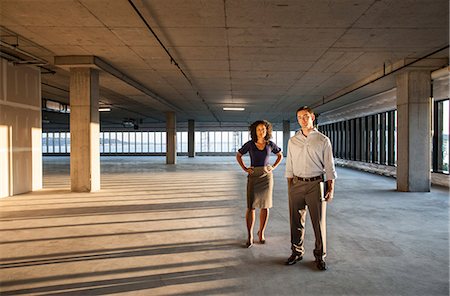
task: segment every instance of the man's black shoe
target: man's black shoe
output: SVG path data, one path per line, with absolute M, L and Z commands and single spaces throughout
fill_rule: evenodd
M 325 261 L 321 260 L 317 260 L 316 263 L 317 268 L 322 271 L 328 270 L 327 269 L 327 267 Z
M 293 254 L 287 259 L 286 264 L 288 265 L 292 265 L 303 259 L 303 257 L 299 255 Z

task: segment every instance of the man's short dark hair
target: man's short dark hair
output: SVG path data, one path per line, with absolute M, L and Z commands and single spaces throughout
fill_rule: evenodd
M 299 108 L 298 108 L 296 112 L 296 116 L 298 113 L 299 112 L 305 110 L 309 113 L 312 114 L 314 114 L 313 110 L 309 107 L 307 106 L 303 106 Z

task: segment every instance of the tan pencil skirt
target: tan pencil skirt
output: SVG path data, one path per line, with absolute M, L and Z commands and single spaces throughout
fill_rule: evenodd
M 264 171 L 264 167 L 253 167 L 254 173 L 248 176 L 247 189 L 247 207 L 252 209 L 257 208 L 271 208 L 272 206 L 273 180 L 273 176 L 272 172 L 267 173 Z

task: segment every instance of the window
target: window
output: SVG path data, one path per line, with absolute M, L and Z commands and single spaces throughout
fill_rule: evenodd
M 127 132 L 123 132 L 123 148 L 122 152 L 124 153 L 128 153 L 129 151 L 129 133 Z
M 54 146 L 53 137 L 53 133 L 48 133 L 47 136 L 48 152 L 49 153 L 54 153 Z
M 449 174 L 449 125 L 450 127 L 449 118 L 449 99 L 434 102 L 433 127 L 434 131 L 433 138 L 433 171 L 441 173 Z
M 135 138 L 136 148 L 135 152 L 138 153 L 142 153 L 142 144 L 143 146 L 142 139 L 142 132 L 135 132 Z
M 188 132 L 177 132 L 177 152 L 181 152 L 186 153 L 188 152 Z
M 132 153 L 136 152 L 136 133 L 134 132 L 129 132 L 129 152 Z
M 385 164 L 394 166 L 396 163 L 395 159 L 396 143 L 396 110 L 390 111 L 328 124 L 319 126 L 320 130 L 329 137 L 333 147 L 333 152 L 336 157 L 343 159 L 362 161 L 364 162 Z
M 66 153 L 66 134 L 65 132 L 61 132 L 60 135 L 60 152 L 62 153 Z
M 214 151 L 217 152 L 222 152 L 221 146 L 222 138 L 222 133 L 220 132 L 215 132 L 214 139 Z
M 54 153 L 60 153 L 60 133 L 54 133 L 53 136 L 53 149 Z
M 122 153 L 123 151 L 123 142 L 122 137 L 123 139 L 122 135 L 123 136 L 122 132 L 117 132 L 116 135 L 116 152 L 118 153 Z
M 144 153 L 148 153 L 149 151 L 149 135 L 148 137 L 149 133 L 147 132 L 142 132 L 142 143 L 143 141 L 142 152 Z
M 117 143 L 116 136 L 116 132 L 110 132 L 110 152 L 112 153 L 116 153 L 117 149 Z
M 47 153 L 48 152 L 47 141 L 47 133 L 44 133 L 43 131 L 42 136 L 42 151 L 43 153 Z
M 99 150 L 101 154 L 128 153 L 138 154 L 145 153 L 166 153 L 166 132 L 139 132 L 105 131 L 99 133 Z M 195 151 L 209 153 L 235 153 L 245 143 L 250 139 L 250 135 L 248 131 L 201 131 L 195 132 Z M 42 133 L 42 147 L 43 153 L 55 154 L 70 153 L 70 132 L 55 132 L 53 133 Z M 188 153 L 188 132 L 177 132 L 177 152 L 184 153 Z M 273 131 L 273 136 L 272 141 L 282 148 L 283 144 L 283 131 Z M 292 136 L 295 133 L 291 132 Z
M 155 150 L 155 134 L 154 132 L 150 132 L 149 135 L 149 152 L 155 152 L 156 148 Z
M 103 132 L 103 152 L 105 153 L 109 153 L 110 151 L 110 143 L 109 134 L 111 133 L 107 132 Z

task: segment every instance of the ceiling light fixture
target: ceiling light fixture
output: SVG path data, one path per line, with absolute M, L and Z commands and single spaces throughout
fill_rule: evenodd
M 246 109 L 242 107 L 223 107 L 223 110 L 226 111 L 243 111 Z
M 111 108 L 107 107 L 100 107 L 99 110 L 99 112 L 110 112 L 111 110 Z

